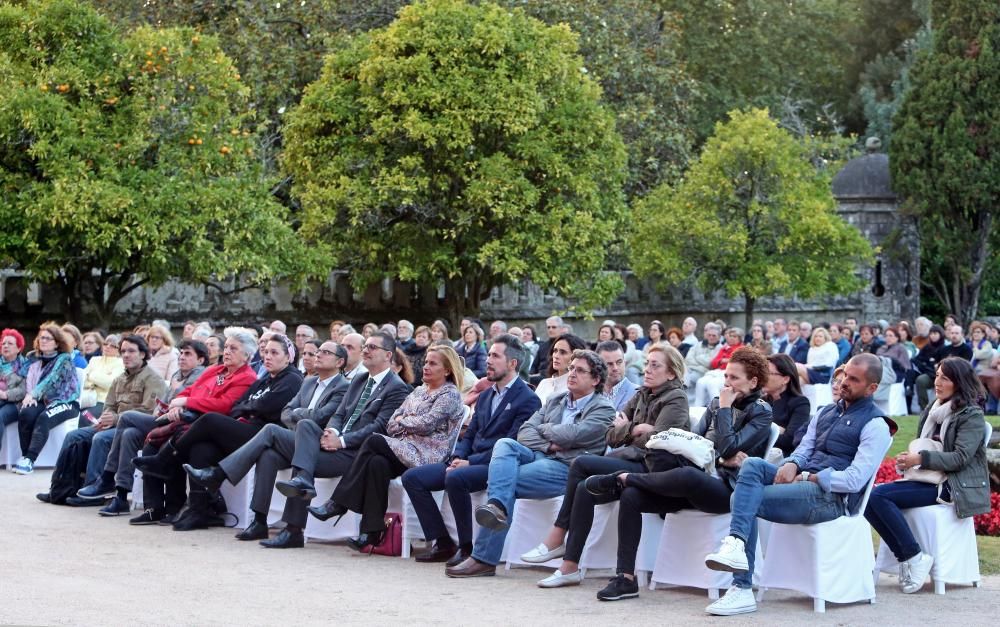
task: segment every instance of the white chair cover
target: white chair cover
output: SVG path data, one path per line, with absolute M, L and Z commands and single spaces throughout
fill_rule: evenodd
M 0 446 L 0 463 L 9 468 L 15 464 L 20 456 L 20 448 L 18 431 L 16 422 L 6 426 L 3 442 Z
M 78 422 L 78 418 L 70 418 L 51 429 L 47 440 L 34 465 L 35 468 L 54 468 L 56 464 L 64 440 L 69 433 L 77 428 Z M 15 428 L 15 436 L 14 440 L 18 442 L 17 447 L 19 458 L 20 454 L 20 447 Z M 5 436 L 5 443 L 7 439 Z
M 818 408 L 833 403 L 832 388 L 830 384 L 817 384 L 815 385 L 806 385 L 802 386 L 803 395 L 809 399 L 810 403 L 810 415 L 816 415 Z
M 732 573 L 711 570 L 706 567 L 704 556 L 717 550 L 721 541 L 729 532 L 731 518 L 730 514 L 716 515 L 694 510 L 684 510 L 666 515 L 663 521 L 658 551 L 651 577 L 650 589 L 655 589 L 660 584 L 707 589 L 709 598 L 718 599 L 720 590 L 728 589 L 732 581 Z
M 512 564 L 522 565 L 527 564 L 519 559 L 521 555 L 537 546 L 547 534 L 555 520 L 562 503 L 563 495 L 553 498 L 541 500 L 531 499 L 516 499 L 511 524 L 506 540 L 506 569 L 510 568 Z M 561 563 L 561 559 L 553 559 L 539 566 L 555 568 Z

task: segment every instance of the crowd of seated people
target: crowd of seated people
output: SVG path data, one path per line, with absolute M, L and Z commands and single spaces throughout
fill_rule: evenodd
M 186 321 L 176 343 L 169 323 L 157 320 L 115 335 L 47 322 L 37 329 L 30 350 L 22 332 L 5 328 L 0 335 L 0 438 L 14 424 L 22 453 L 10 470 L 29 475 L 54 428 L 70 420 L 48 490 L 37 498 L 46 503 L 97 507 L 104 518 L 130 514 L 134 469 L 142 471 L 144 511 L 129 519 L 132 525 L 158 525 L 188 531 L 228 525 L 220 486 L 255 473 L 248 519 L 235 538 L 279 549 L 304 547 L 307 518 L 338 521 L 350 511 L 361 515 L 356 548 L 370 552 L 386 541 L 385 517 L 391 480 L 400 476 L 430 547 L 417 562 L 443 562 L 446 576 L 457 579 L 495 575 L 517 499 L 564 498 L 551 527 L 520 560 L 538 565 L 561 557 L 558 569 L 537 583 L 543 589 L 582 584 L 581 558 L 597 505 L 618 500 L 618 560 L 615 576 L 596 596 L 605 602 L 637 597 L 636 564 L 644 513 L 666 514 L 686 509 L 733 516 L 729 534 L 705 561 L 707 568 L 734 572 L 733 586 L 706 610 L 718 616 L 751 612 L 757 608 L 752 589 L 758 519 L 808 525 L 855 513 L 897 425 L 874 403 L 874 394 L 889 372 L 920 405 L 919 437 L 938 441 L 941 446 L 899 454 L 899 470 L 915 468 L 943 472 L 944 483 L 894 483 L 875 488 L 864 515 L 900 562 L 899 584 L 905 594 L 921 589 L 933 563 L 899 511 L 940 502 L 954 503 L 959 518 L 990 510 L 984 446 L 984 407 L 997 402 L 988 388 L 1000 365 L 997 328 L 985 322 L 933 324 L 931 320 L 815 323 L 781 318 L 755 321 L 748 331 L 719 321 L 684 320 L 679 327 L 601 322 L 592 338 L 581 337 L 559 316 L 547 318 L 542 342 L 531 327 L 465 317 L 454 336 L 443 319 L 417 326 L 408 321 L 354 326 L 338 319 L 328 325 L 329 339 L 322 339 L 312 325 L 298 325 L 290 338 L 282 320 L 216 330 L 211 323 Z M 714 469 L 700 467 L 681 455 L 645 446 L 657 434 L 672 429 L 691 430 L 690 407 L 706 408 L 699 432 L 715 447 Z M 834 402 L 812 412 L 802 389 L 808 385 L 830 385 Z M 281 530 L 273 536 L 267 519 L 275 489 L 286 497 Z M 457 537 L 451 537 L 433 492 L 444 491 L 454 515 Z M 333 493 L 318 495 L 316 478 L 339 478 Z M 482 492 L 486 502 L 473 509 L 471 495 Z M 767 450 L 773 423 L 778 440 Z

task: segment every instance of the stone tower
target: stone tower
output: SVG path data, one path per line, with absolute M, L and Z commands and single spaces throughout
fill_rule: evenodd
M 872 136 L 866 143 L 866 155 L 850 160 L 833 179 L 832 190 L 838 204 L 838 211 L 846 221 L 858 228 L 876 249 L 877 253 L 874 265 L 865 271 L 867 286 L 860 296 L 860 317 L 862 321 L 912 319 L 919 315 L 920 271 L 919 240 L 915 220 L 900 213 L 897 196 L 892 190 L 888 156 L 880 151 L 882 141 Z

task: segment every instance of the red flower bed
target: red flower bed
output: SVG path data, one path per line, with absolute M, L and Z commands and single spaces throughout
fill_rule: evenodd
M 991 511 L 974 517 L 975 528 L 977 535 L 1000 536 L 1000 493 L 991 492 Z

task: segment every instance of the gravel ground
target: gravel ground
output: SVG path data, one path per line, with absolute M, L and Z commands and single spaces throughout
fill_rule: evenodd
M 982 588 L 954 587 L 943 597 L 934 595 L 929 584 L 922 593 L 905 597 L 895 587 L 895 579 L 883 574 L 877 604 L 828 605 L 826 614 L 813 614 L 811 600 L 795 593 L 771 590 L 755 614 L 717 619 L 703 613 L 708 602 L 704 592 L 691 589 L 643 590 L 639 599 L 613 603 L 597 603 L 594 594 L 606 584 L 603 577 L 588 578 L 581 587 L 543 591 L 533 584 L 548 571 L 518 568 L 489 579 L 455 580 L 445 578 L 442 565 L 422 565 L 412 560 L 360 555 L 343 545 L 312 542 L 300 550 L 276 551 L 232 539 L 233 530 L 221 529 L 180 533 L 165 527 L 129 527 L 126 516 L 108 520 L 96 516 L 96 508 L 79 509 L 46 505 L 35 500 L 34 493 L 47 489 L 50 471 L 41 470 L 26 478 L 0 470 L 0 625 L 285 625 L 398 623 L 402 621 L 418 625 L 448 624 L 609 625 L 624 619 L 635 625 L 665 622 L 788 625 L 891 625 L 895 624 L 984 625 L 993 623 L 1000 608 L 1000 577 L 985 577 Z

